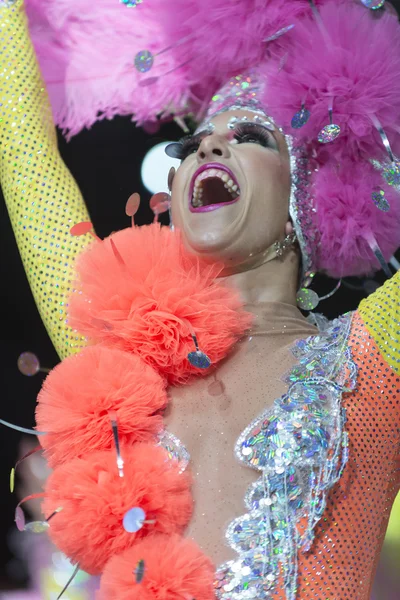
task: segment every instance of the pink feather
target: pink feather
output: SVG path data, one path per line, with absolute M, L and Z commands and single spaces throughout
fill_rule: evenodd
M 180 65 L 172 52 L 161 55 L 150 74 L 141 74 L 135 69 L 134 58 L 137 52 L 147 49 L 155 53 L 167 47 L 168 43 L 160 23 L 154 20 L 154 13 L 144 4 L 130 10 L 116 0 L 99 0 L 95 3 L 85 0 L 74 1 L 62 0 L 27 0 L 30 15 L 31 33 L 52 102 L 56 122 L 72 135 L 101 119 L 109 119 L 117 115 L 134 115 L 135 120 L 155 119 L 158 114 L 173 108 L 179 112 L 186 103 L 187 88 L 183 69 L 176 69 Z M 170 85 L 166 86 L 163 76 L 152 86 L 141 87 L 141 81 L 149 76 L 157 76 L 174 69 L 169 79 Z
M 153 120 L 162 113 L 183 112 L 192 109 L 196 111 L 203 108 L 217 88 L 230 76 L 259 62 L 273 46 L 279 49 L 279 43 L 266 45 L 265 40 L 284 27 L 291 25 L 300 14 L 311 11 L 308 0 L 293 0 L 289 2 L 274 0 L 233 0 L 229 2 L 218 0 L 176 0 L 169 2 L 162 0 L 150 0 L 131 10 L 116 0 L 53 0 L 26 0 L 31 20 L 31 33 L 52 101 L 56 122 L 73 134 L 101 119 L 119 115 L 133 114 L 136 121 Z M 138 51 L 147 49 L 156 54 L 171 46 L 171 49 L 157 57 L 150 74 L 139 74 L 134 67 L 134 58 Z M 141 82 L 150 77 L 158 78 L 151 86 L 141 88 Z
M 317 228 L 320 233 L 320 246 L 318 250 L 318 270 L 328 272 L 331 276 L 339 278 L 344 276 L 368 274 L 379 269 L 379 264 L 369 246 L 367 239 L 372 231 L 387 261 L 400 245 L 400 196 L 394 189 L 383 184 L 381 174 L 372 167 L 368 162 L 347 160 L 341 167 L 331 163 L 319 169 L 315 176 L 315 198 L 316 212 L 314 216 Z M 377 208 L 372 199 L 372 192 L 377 189 L 383 190 L 390 205 L 390 211 L 385 213 Z
M 277 122 L 300 143 L 310 144 L 318 170 L 313 177 L 317 224 L 323 240 L 318 252 L 318 268 L 336 276 L 368 272 L 379 267 L 366 241 L 367 231 L 372 231 L 387 257 L 399 246 L 399 202 L 392 189 L 386 192 L 391 199 L 391 213 L 380 213 L 371 200 L 373 188 L 382 186 L 382 177 L 369 166 L 369 159 L 386 157 L 385 149 L 373 121 L 381 123 L 395 152 L 400 152 L 400 26 L 391 9 L 377 17 L 360 3 L 349 0 L 317 0 L 320 19 L 315 17 L 308 0 L 169 0 L 149 0 L 131 10 L 117 0 L 27 0 L 32 34 L 52 101 L 56 122 L 73 134 L 99 120 L 119 114 L 130 115 L 139 122 L 191 111 L 201 112 L 222 83 L 231 76 L 256 65 L 266 77 L 265 106 Z M 319 131 L 329 123 L 328 108 L 333 99 L 333 121 L 341 126 L 341 135 L 332 144 L 322 145 L 316 141 Z M 156 55 L 152 70 L 144 75 L 134 68 L 134 55 L 146 48 Z M 293 130 L 290 125 L 293 116 L 300 108 L 303 101 L 312 115 L 304 128 Z M 265 43 L 267 39 L 289 25 L 295 26 L 276 41 Z M 143 81 L 154 78 L 152 85 L 142 87 Z
M 366 159 L 385 155 L 384 147 L 369 115 L 375 115 L 380 121 L 395 149 L 400 147 L 399 129 L 400 117 L 400 29 L 397 18 L 387 11 L 378 20 L 360 3 L 345 3 L 329 2 L 319 10 L 327 34 L 328 40 L 309 14 L 299 20 L 291 33 L 290 46 L 284 68 L 278 60 L 271 61 L 267 67 L 268 79 L 265 102 L 278 123 L 302 141 L 316 140 L 320 130 L 329 123 L 328 110 L 331 97 L 333 101 L 333 121 L 341 126 L 341 134 L 329 147 L 329 152 L 341 157 L 344 153 L 362 156 Z M 302 128 L 296 131 L 290 128 L 291 119 L 304 101 L 311 114 L 309 122 Z

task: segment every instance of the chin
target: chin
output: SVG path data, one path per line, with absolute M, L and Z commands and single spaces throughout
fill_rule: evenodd
M 218 239 L 208 235 L 203 237 L 193 239 L 192 237 L 188 238 L 184 236 L 184 241 L 187 248 L 195 254 L 202 255 L 213 258 L 216 260 L 221 259 L 227 252 L 227 243 L 219 237 Z
M 215 237 L 210 234 L 201 238 L 197 238 L 182 236 L 187 249 L 194 254 L 210 262 L 222 262 L 225 267 L 230 266 L 235 266 L 239 264 L 244 260 L 242 256 L 237 256 L 237 253 L 232 246 L 232 240 L 227 239 L 222 236 Z

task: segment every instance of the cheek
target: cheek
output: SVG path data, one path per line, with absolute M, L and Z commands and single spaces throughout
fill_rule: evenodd
M 171 208 L 172 216 L 173 220 L 177 223 L 181 221 L 184 204 L 187 194 L 186 190 L 187 186 L 187 176 L 184 169 L 181 166 L 176 173 L 172 184 L 171 199 Z
M 246 170 L 249 175 L 249 187 L 253 196 L 265 209 L 288 213 L 289 207 L 290 183 L 290 171 L 289 162 L 276 154 L 262 155 L 258 152 L 248 164 Z

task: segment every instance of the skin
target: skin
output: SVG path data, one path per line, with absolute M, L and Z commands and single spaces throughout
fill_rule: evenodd
M 272 132 L 270 147 L 265 147 L 256 143 L 235 143 L 232 130 L 227 127 L 231 117 L 247 117 L 251 122 L 255 114 L 242 110 L 233 110 L 218 115 L 212 120 L 215 130 L 203 138 L 196 152 L 187 157 L 176 172 L 172 186 L 172 216 L 175 226 L 181 230 L 186 245 L 193 253 L 215 260 L 224 261 L 230 282 L 240 291 L 245 302 L 283 301 L 295 305 L 298 269 L 299 265 L 298 256 L 295 250 L 287 252 L 283 258 L 263 264 L 262 253 L 276 241 L 281 241 L 292 229 L 289 217 L 290 173 L 289 155 L 284 137 L 278 130 Z M 230 168 L 236 177 L 241 192 L 238 202 L 220 208 L 212 212 L 194 213 L 189 210 L 189 193 L 192 177 L 201 165 L 217 162 Z
M 186 532 L 217 565 L 236 556 L 235 552 L 224 543 L 224 531 L 230 521 L 244 513 L 243 497 L 249 485 L 257 479 L 260 474 L 238 464 L 233 449 L 237 438 L 247 425 L 287 390 L 282 376 L 292 366 L 294 359 L 290 351 L 296 339 L 316 333 L 295 307 L 299 262 L 297 249 L 292 248 L 281 258 L 263 262 L 262 253 L 276 241 L 280 241 L 293 230 L 289 218 L 290 173 L 288 152 L 283 135 L 276 131 L 270 148 L 253 143 L 234 144 L 231 131 L 227 126 L 232 116 L 253 118 L 254 114 L 243 111 L 231 111 L 219 115 L 213 120 L 215 130 L 204 138 L 196 152 L 185 159 L 176 174 L 172 186 L 172 214 L 174 225 L 181 229 L 186 246 L 194 253 L 212 260 L 224 261 L 227 266 L 226 280 L 239 290 L 248 311 L 253 313 L 254 321 L 250 331 L 240 340 L 227 358 L 203 377 L 196 379 L 189 385 L 169 389 L 170 401 L 165 417 L 166 428 L 177 436 L 190 451 L 190 466 L 193 476 L 194 513 Z M 190 181 L 200 165 L 217 162 L 230 168 L 238 181 L 241 192 L 237 203 L 223 206 L 214 211 L 197 213 L 189 210 Z

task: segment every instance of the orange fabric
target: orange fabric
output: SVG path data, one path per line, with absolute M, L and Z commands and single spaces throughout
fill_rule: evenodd
M 369 600 L 373 581 L 392 505 L 400 486 L 400 432 L 399 423 L 400 395 L 400 379 L 382 358 L 375 342 L 368 332 L 360 316 L 357 312 L 354 316 L 349 342 L 358 371 L 357 389 L 343 396 L 343 404 L 347 412 L 346 429 L 349 435 L 349 460 L 341 479 L 329 494 L 327 507 L 322 519 L 316 528 L 316 537 L 310 553 L 299 555 L 298 598 L 302 600 Z M 285 599 L 282 588 L 275 597 Z

